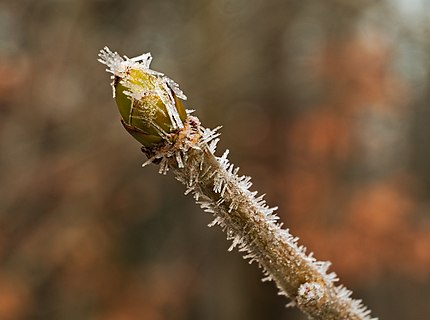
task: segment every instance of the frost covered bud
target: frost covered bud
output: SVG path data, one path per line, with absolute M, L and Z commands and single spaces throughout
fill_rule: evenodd
M 126 130 L 145 147 L 153 147 L 163 142 L 171 142 L 174 136 L 172 134 L 183 128 L 183 124 L 187 116 L 186 111 L 180 99 L 186 100 L 186 97 L 175 82 L 162 74 L 149 68 L 152 58 L 150 52 L 133 58 L 122 57 L 116 52 L 111 51 L 106 47 L 99 52 L 99 61 L 107 66 L 107 71 L 112 73 L 112 79 L 113 95 L 116 101 L 121 117 L 121 121 Z

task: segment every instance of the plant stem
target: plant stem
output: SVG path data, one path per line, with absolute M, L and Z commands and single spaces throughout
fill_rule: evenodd
M 150 162 L 157 158 L 161 159 L 160 172 L 165 174 L 170 167 L 177 179 L 187 186 L 187 193 L 192 192 L 197 202 L 208 212 L 214 215 L 215 219 L 211 225 L 219 224 L 232 242 L 231 250 L 237 245 L 240 251 L 247 253 L 243 257 L 256 261 L 263 270 L 266 276 L 263 280 L 274 280 L 281 293 L 292 299 L 291 305 L 295 305 L 308 315 L 310 319 L 348 319 L 352 320 L 371 319 L 369 310 L 362 306 L 361 301 L 349 298 L 351 292 L 342 286 L 336 286 L 332 283 L 338 279 L 334 273 L 327 273 L 330 262 L 318 262 L 310 255 L 305 254 L 305 248 L 298 245 L 295 237 L 275 221 L 279 218 L 273 213 L 277 208 L 269 208 L 261 197 L 256 199 L 256 193 L 249 191 L 250 184 L 249 177 L 239 177 L 225 155 L 219 158 L 213 155 L 218 134 L 214 131 L 202 128 L 197 118 L 189 116 L 185 123 L 185 128 L 179 132 L 175 145 L 167 145 L 157 149 L 146 150 L 147 155 L 152 156 Z
M 335 286 L 334 282 L 338 280 L 335 273 L 327 273 L 330 262 L 319 262 L 301 246 L 297 245 L 297 240 L 277 222 L 278 218 L 274 213 L 277 208 L 268 208 L 262 196 L 256 197 L 256 193 L 249 190 L 252 184 L 249 177 L 236 175 L 238 171 L 227 160 L 228 150 L 221 158 L 214 155 L 216 145 L 219 140 L 217 130 L 209 130 L 202 127 L 199 120 L 186 111 L 179 99 L 185 100 L 186 97 L 175 82 L 163 74 L 150 69 L 151 55 L 147 53 L 134 58 L 123 57 L 106 47 L 99 52 L 99 61 L 108 67 L 107 71 L 112 73 L 112 87 L 124 128 L 143 145 L 142 149 L 150 159 L 144 164 L 155 163 L 160 165 L 159 172 L 165 174 L 171 168 L 179 181 L 187 186 L 186 194 L 192 192 L 198 204 L 216 218 L 210 225 L 219 224 L 232 242 L 230 250 L 237 246 L 251 262 L 256 261 L 266 274 L 264 280 L 274 280 L 281 293 L 293 300 L 289 305 L 295 305 L 307 314 L 311 319 L 341 320 L 371 320 L 370 313 L 359 301 L 350 298 L 351 292 L 342 286 Z

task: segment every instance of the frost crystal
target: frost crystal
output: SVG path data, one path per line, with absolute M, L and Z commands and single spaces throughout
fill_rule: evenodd
M 304 305 L 309 304 L 316 305 L 323 298 L 324 294 L 324 290 L 320 283 L 311 282 L 313 283 L 305 283 L 300 286 L 298 290 L 297 302 L 300 304 Z

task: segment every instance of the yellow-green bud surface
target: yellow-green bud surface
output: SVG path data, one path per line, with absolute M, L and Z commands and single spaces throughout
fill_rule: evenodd
M 121 121 L 127 131 L 145 147 L 152 147 L 171 139 L 171 134 L 182 128 L 187 115 L 185 108 L 180 99 L 187 99 L 175 82 L 162 74 L 150 69 L 149 65 L 152 59 L 149 53 L 133 58 L 121 57 L 119 54 L 111 52 L 108 48 L 104 48 L 99 55 L 99 61 L 108 67 L 107 71 L 112 73 L 114 95 L 121 118 Z

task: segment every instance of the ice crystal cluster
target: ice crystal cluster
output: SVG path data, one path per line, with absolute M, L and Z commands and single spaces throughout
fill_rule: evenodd
M 162 74 L 150 69 L 151 55 L 146 54 L 133 58 L 122 57 L 105 47 L 99 54 L 99 61 L 108 67 L 107 71 L 113 74 L 112 86 L 124 126 L 130 134 L 143 144 L 142 149 L 150 159 L 143 164 L 157 163 L 160 167 L 159 172 L 165 175 L 170 168 L 177 179 L 186 186 L 185 194 L 192 193 L 197 203 L 207 212 L 213 215 L 214 219 L 208 226 L 219 225 L 231 241 L 230 251 L 236 247 L 250 263 L 256 262 L 263 271 L 264 275 L 263 281 L 274 281 L 279 289 L 279 293 L 292 299 L 288 306 L 296 306 L 308 315 L 310 319 L 332 319 L 371 320 L 370 312 L 360 301 L 351 298 L 351 291 L 342 286 L 334 284 L 338 279 L 335 273 L 327 271 L 331 263 L 317 261 L 312 253 L 307 254 L 306 249 L 298 244 L 298 239 L 290 234 L 288 229 L 283 229 L 275 212 L 277 208 L 269 207 L 264 200 L 264 195 L 259 195 L 250 189 L 252 185 L 250 177 L 238 175 L 239 168 L 233 166 L 228 160 L 228 150 L 220 157 L 214 156 L 219 138 L 219 128 L 212 130 L 204 128 L 200 123 L 199 119 L 184 111 L 179 99 L 187 99 L 175 82 Z

